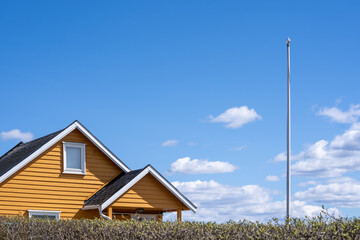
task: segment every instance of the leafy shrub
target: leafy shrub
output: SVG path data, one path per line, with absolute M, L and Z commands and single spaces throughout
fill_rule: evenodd
M 298 219 L 296 218 L 289 219 L 284 223 L 280 223 L 277 219 L 264 223 L 246 221 L 230 222 L 219 224 L 212 222 L 162 222 L 144 221 L 140 222 L 132 220 L 128 221 L 111 221 L 99 219 L 93 220 L 48 220 L 0 217 L 0 239 L 12 240 L 23 239 L 32 239 L 36 240 L 51 239 L 146 239 L 183 239 L 187 240 L 202 239 L 360 239 L 360 219 L 356 218 L 335 218 L 331 216 L 323 214 L 315 218 Z

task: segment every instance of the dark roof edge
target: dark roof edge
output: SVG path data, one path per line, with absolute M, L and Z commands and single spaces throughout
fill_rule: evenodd
M 128 189 L 129 189 L 140 180 L 149 173 L 151 174 L 173 194 L 185 205 L 191 210 L 194 212 L 196 212 L 197 207 L 187 198 L 175 187 L 165 178 L 151 165 L 149 163 L 147 166 L 140 171 L 139 172 L 134 178 L 120 189 L 101 204 L 101 207 L 104 209 L 108 206 L 119 197 Z M 143 174 L 145 174 L 144 175 L 133 183 L 132 183 L 137 177 Z M 131 186 L 129 185 L 131 182 L 132 184 Z M 154 174 L 152 172 L 153 170 Z
M 0 157 L 0 161 L 2 157 L 3 158 L 4 157 L 17 147 L 21 145 L 22 144 L 24 143 L 21 141 L 12 148 Z
M 101 194 L 105 189 L 106 192 L 106 188 L 110 185 L 124 177 L 126 177 L 126 175 L 132 174 L 135 172 L 139 172 L 133 176 L 132 177 L 130 181 L 141 173 L 144 169 L 137 169 L 129 172 L 126 172 L 124 171 L 120 173 L 113 178 L 106 184 L 101 188 L 99 189 L 92 195 L 86 200 L 84 202 L 84 206 L 89 206 L 91 205 L 87 205 L 90 200 L 91 203 L 91 198 L 97 197 L 96 196 L 97 194 Z M 99 204 L 92 205 L 90 206 L 101 205 L 105 202 L 111 197 L 118 191 L 128 183 L 128 181 L 127 183 L 119 189 L 116 190 L 116 192 L 102 200 L 97 203 Z M 86 207 L 88 208 L 90 207 Z
M 65 136 L 71 131 L 77 128 L 79 130 L 88 138 L 103 152 L 120 168 L 125 172 L 132 171 L 114 154 L 100 141 L 87 129 L 77 120 L 76 120 L 65 128 L 56 132 L 47 135 L 40 138 L 35 139 L 27 143 L 39 140 L 50 135 L 54 134 L 54 136 L 34 151 L 27 155 L 24 159 L 17 163 L 5 172 L 0 176 L 0 183 L 2 182 L 12 175 L 24 166 L 30 161 L 37 156 L 50 147 L 49 144 L 54 144 L 54 141 L 61 135 Z M 31 156 L 36 153 L 37 155 Z M 20 146 L 19 144 L 16 146 Z M 8 152 L 7 154 L 11 151 Z

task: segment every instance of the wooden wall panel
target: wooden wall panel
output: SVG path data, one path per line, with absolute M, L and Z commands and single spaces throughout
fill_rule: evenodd
M 0 184 L 0 215 L 27 215 L 27 210 L 48 210 L 61 211 L 60 218 L 88 218 L 99 217 L 98 210 L 88 211 L 79 210 L 83 207 L 84 201 L 115 176 L 123 171 L 116 165 L 89 140 L 78 130 L 76 129 L 65 137 L 44 153 L 4 182 Z M 62 141 L 86 143 L 86 175 L 64 174 L 62 172 L 63 167 L 62 156 L 63 147 Z
M 179 209 L 188 210 L 188 208 L 176 197 L 164 186 L 154 177 L 149 173 L 124 194 L 112 205 L 114 209 L 118 207 L 118 209 L 131 207 L 136 208 L 143 208 L 147 210 L 156 209 L 172 209 L 174 210 Z

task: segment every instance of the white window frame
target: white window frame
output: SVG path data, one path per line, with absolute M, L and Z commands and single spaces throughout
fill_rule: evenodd
M 43 210 L 28 210 L 29 214 L 29 218 L 33 217 L 34 216 L 55 216 L 55 219 L 58 220 L 60 219 L 60 215 L 61 211 L 57 211 Z
M 63 173 L 71 174 L 75 174 L 86 175 L 86 165 L 85 152 L 85 148 L 86 144 L 82 143 L 68 142 L 63 142 Z M 67 167 L 66 150 L 67 147 L 78 148 L 81 150 L 81 157 L 80 161 L 82 162 L 80 164 L 82 169 L 70 168 Z

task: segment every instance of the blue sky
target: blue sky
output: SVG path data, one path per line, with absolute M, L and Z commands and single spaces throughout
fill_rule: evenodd
M 292 149 L 294 156 L 294 176 L 292 180 L 293 216 L 316 215 L 322 204 L 331 211 L 344 216 L 359 216 L 360 186 L 358 174 L 360 169 L 360 128 L 358 124 L 360 98 L 358 93 L 360 70 L 359 2 L 353 1 L 163 1 L 102 2 L 94 1 L 8 1 L 0 3 L 0 73 L 1 85 L 0 154 L 5 153 L 22 138 L 36 138 L 65 127 L 75 120 L 79 120 L 132 169 L 141 168 L 150 163 L 162 173 L 199 206 L 198 214 L 185 214 L 186 219 L 220 221 L 244 219 L 261 220 L 285 216 L 285 162 L 275 160 L 286 148 L 286 38 L 291 37 L 292 111 Z M 226 127 L 227 123 L 233 123 L 236 127 Z

